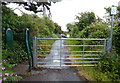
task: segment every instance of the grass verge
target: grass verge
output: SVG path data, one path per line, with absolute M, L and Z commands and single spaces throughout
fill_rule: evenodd
M 99 71 L 100 70 L 95 67 L 77 67 L 74 69 L 77 69 L 77 73 L 82 76 L 84 77 L 89 81 L 111 81 L 111 79 L 109 79 L 109 77 L 105 74 Z

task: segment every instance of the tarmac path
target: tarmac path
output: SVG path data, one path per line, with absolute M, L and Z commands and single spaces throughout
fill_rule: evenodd
M 67 58 L 63 55 L 66 53 L 67 49 L 67 48 L 64 47 L 64 45 L 65 41 L 63 40 L 56 40 L 53 44 L 51 51 L 49 55 L 50 56 L 48 56 L 43 60 L 48 62 L 50 62 L 45 64 L 46 66 L 48 65 L 51 67 L 46 67 L 41 70 L 43 71 L 36 71 L 40 73 L 38 73 L 24 78 L 21 82 L 28 81 L 79 81 L 77 82 L 81 81 L 85 81 L 82 76 L 78 76 L 78 75 L 73 68 L 65 67 L 63 67 L 61 66 L 66 64 L 62 64 L 61 61 L 63 62 L 64 60 L 60 58 Z M 53 66 L 50 66 L 51 65 Z
M 65 41 L 63 40 L 56 40 L 53 44 L 49 55 L 47 56 L 46 57 L 42 62 L 48 62 L 44 65 L 47 66 L 45 68 L 57 69 L 61 69 L 66 68 L 68 67 L 65 67 L 61 66 L 66 64 L 62 63 L 63 61 L 64 63 L 66 56 L 65 58 L 65 54 L 69 53 L 66 51 L 68 51 L 67 48 L 66 49 L 64 45 Z

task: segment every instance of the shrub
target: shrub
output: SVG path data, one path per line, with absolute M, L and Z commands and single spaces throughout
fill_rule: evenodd
M 116 52 L 120 55 L 120 25 L 119 27 L 115 27 L 113 33 L 113 44 L 115 47 Z
M 3 61 L 4 59 L 9 61 L 9 62 L 13 64 L 22 62 L 27 60 L 27 54 L 22 47 L 23 46 L 21 46 L 17 43 L 14 42 L 13 47 L 13 51 L 9 51 L 8 49 L 3 49 L 2 52 L 2 57 Z
M 4 59 L 2 62 L 1 64 L 0 62 L 0 67 L 2 65 L 1 69 L 2 67 L 2 74 L 0 74 L 0 78 L 2 75 L 2 79 L 0 81 L 4 82 L 2 83 L 13 82 L 11 83 L 18 81 L 22 79 L 22 77 L 17 75 L 16 73 L 12 72 L 12 69 L 11 71 L 12 67 L 16 66 L 14 64 L 10 64 L 10 62 L 9 61 Z
M 79 38 L 108 38 L 109 36 L 109 29 L 107 25 L 108 24 L 102 23 L 94 23 L 84 29 L 80 32 L 79 33 Z
M 114 52 L 103 54 L 105 55 L 102 54 L 100 62 L 98 64 L 98 68 L 99 68 L 101 72 L 106 73 L 109 77 L 110 79 L 111 77 L 112 81 L 118 81 L 120 78 L 120 74 L 119 69 L 120 71 L 120 66 L 119 61 L 120 63 L 120 57 L 119 59 L 115 51 L 112 51 Z

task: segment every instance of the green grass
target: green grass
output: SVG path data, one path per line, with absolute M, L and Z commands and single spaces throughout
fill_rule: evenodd
M 67 43 L 68 45 L 83 45 L 83 43 L 82 43 L 83 41 L 67 40 Z M 85 51 L 98 51 L 99 48 L 99 51 L 104 48 L 103 47 L 92 47 L 90 48 L 90 47 L 86 47 L 84 48 Z M 83 51 L 83 46 L 73 47 L 73 46 L 69 47 L 69 51 Z M 85 54 L 98 54 L 98 53 L 89 53 L 89 52 L 85 52 L 83 53 L 83 52 L 74 52 L 74 53 L 71 53 L 72 55 L 82 55 L 82 54 L 85 55 Z M 98 56 L 74 56 L 70 58 L 98 58 Z M 73 65 L 83 65 L 84 64 L 84 65 L 93 65 L 93 63 L 75 63 Z M 82 61 L 97 61 L 97 60 L 87 60 L 87 59 L 86 60 L 82 60 L 82 59 L 79 60 L 73 60 L 78 62 L 82 62 Z M 89 45 L 89 44 L 86 44 Z M 94 45 L 94 44 L 91 44 Z M 87 43 L 88 43 L 88 42 Z M 90 49 L 91 49 L 91 50 Z M 97 49 L 97 50 L 96 50 Z M 94 64 L 95 64 L 95 63 Z
M 92 57 L 94 56 L 86 56 L 83 58 L 102 58 L 98 61 L 100 62 L 96 65 L 99 65 L 96 67 L 76 67 L 76 70 L 77 68 L 79 74 L 85 77 L 87 80 L 92 81 L 120 81 L 120 72 L 119 74 L 120 65 L 119 67 L 120 63 L 119 62 L 120 60 L 118 56 L 119 56 L 115 51 L 114 49 L 112 52 L 108 53 L 99 53 L 99 57 L 97 56 Z M 74 47 L 69 47 L 70 52 L 71 50 L 74 51 L 82 51 L 82 49 L 77 47 L 78 48 Z M 77 41 L 73 42 L 75 41 L 67 41 L 69 45 L 74 45 L 72 44 L 77 45 L 79 45 L 79 42 Z M 104 49 L 103 47 L 95 47 L 90 51 L 98 51 L 98 50 L 100 51 Z M 82 63 L 74 63 L 76 64 L 72 64 L 75 65 L 82 65 Z M 92 48 L 87 47 L 86 46 L 86 50 L 88 51 Z M 77 56 L 79 57 L 70 57 L 73 58 L 82 58 L 82 56 Z M 72 55 L 79 54 L 81 53 L 71 53 Z M 77 62 L 81 62 L 82 60 L 77 60 Z M 83 60 L 85 61 L 94 61 L 92 60 Z M 86 54 L 91 54 L 89 53 L 83 53 Z M 87 63 L 87 64 L 85 63 L 86 65 L 90 65 Z M 96 53 L 91 53 L 94 54 Z M 89 43 L 88 41 L 87 43 Z
M 111 79 L 105 74 L 100 71 L 98 71 L 100 70 L 95 67 L 76 67 L 77 71 L 78 69 L 78 74 L 79 74 L 84 77 L 89 81 L 111 81 Z

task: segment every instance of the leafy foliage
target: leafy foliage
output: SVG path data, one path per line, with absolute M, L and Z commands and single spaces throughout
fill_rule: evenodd
M 96 81 L 103 81 L 107 80 L 112 81 L 119 81 L 120 79 L 120 72 L 119 74 L 120 67 L 120 63 L 119 65 L 120 59 L 119 57 L 120 53 L 120 36 L 119 38 L 120 33 L 119 20 L 118 23 L 115 25 L 118 25 L 114 28 L 113 35 L 113 46 L 114 44 L 113 48 L 115 45 L 115 51 L 109 52 L 111 53 L 101 54 L 103 55 L 99 57 L 101 58 L 98 64 L 98 67 L 94 68 L 96 70 L 100 72 L 95 72 L 91 70 L 92 72 L 93 74 L 94 72 L 96 76 L 92 76 L 94 77 Z M 79 18 L 78 22 L 79 20 L 78 24 L 74 23 L 76 24 L 69 24 L 67 25 L 69 32 L 70 36 L 74 38 L 102 38 L 107 38 L 105 39 L 109 38 L 110 32 L 110 31 L 109 27 L 107 23 L 109 23 L 111 22 L 106 22 L 106 23 L 101 21 L 102 20 L 97 20 L 95 21 L 96 17 L 92 22 L 92 19 L 89 23 L 89 19 L 91 18 L 86 19 L 87 17 L 85 13 L 84 15 L 80 15 L 82 16 L 77 18 Z M 77 41 L 79 42 L 72 42 L 72 44 L 74 43 L 75 45 L 79 44 L 79 45 L 83 42 Z M 89 41 L 85 43 L 87 43 L 87 45 L 94 45 L 90 43 L 94 43 Z M 77 50 L 80 50 L 80 48 L 74 48 L 76 49 L 71 49 L 75 51 Z M 84 71 L 89 73 L 89 70 L 85 69 Z M 119 15 L 118 13 L 118 15 L 114 17 L 118 19 Z M 91 48 L 89 47 L 87 48 L 85 49 L 87 49 Z M 97 49 L 98 51 L 98 48 L 94 48 Z M 109 9 L 106 10 L 109 11 Z M 93 15 L 92 15 L 93 17 L 95 16 Z M 83 18 L 85 19 L 80 19 Z M 100 42 L 95 42 L 98 43 Z
M 10 61 L 14 61 L 15 64 L 18 58 L 19 59 L 18 62 L 20 62 L 24 60 L 25 60 L 27 56 L 25 52 L 25 48 L 24 39 L 25 31 L 23 31 L 27 28 L 31 29 L 30 30 L 30 35 L 31 37 L 30 38 L 32 42 L 32 37 L 35 36 L 43 38 L 44 36 L 44 38 L 47 37 L 57 37 L 56 33 L 57 34 L 63 33 L 62 32 L 61 27 L 56 23 L 55 23 L 47 17 L 45 17 L 41 18 L 36 15 L 32 14 L 34 15 L 23 14 L 22 16 L 17 16 L 11 9 L 6 7 L 6 6 L 1 7 L 3 8 L 3 17 L 2 15 L 3 21 L 2 19 L 3 23 L 2 22 L 3 28 L 2 27 L 3 32 L 3 41 L 5 38 L 5 32 L 8 27 L 12 29 L 14 37 L 14 42 L 15 40 L 14 44 L 13 49 L 14 47 L 13 54 L 10 53 L 10 56 L 9 54 L 8 52 L 8 56 L 4 51 L 3 58 L 5 55 L 5 59 L 9 59 L 10 58 Z M 15 56 L 13 59 L 11 56 Z M 9 20 L 7 19 L 10 18 Z M 4 45 L 4 40 L 3 43 Z M 47 41 L 46 43 L 48 43 Z M 5 49 L 4 47 L 3 49 Z M 20 59 L 21 61 L 19 61 Z
M 80 33 L 81 33 L 81 31 L 85 29 L 85 28 L 93 23 L 97 22 L 97 18 L 96 18 L 94 13 L 92 12 L 83 12 L 78 14 L 80 15 L 75 17 L 77 18 L 76 19 L 79 21 L 74 23 L 75 24 L 69 24 L 71 23 L 67 24 L 67 28 L 69 31 L 70 36 L 74 38 L 78 38 Z M 99 21 L 100 21 L 100 20 L 99 19 Z
M 54 34 L 58 34 L 62 33 L 61 27 L 56 23 L 55 23 L 47 17 L 40 18 L 36 15 L 32 15 L 24 14 L 24 15 L 20 17 L 21 25 L 20 26 L 20 30 L 21 28 L 23 32 L 26 27 L 30 29 L 31 36 L 35 36 L 43 38 L 44 37 L 54 37 Z
M 3 6 L 2 9 L 3 10 L 2 15 L 3 13 L 2 18 L 2 27 L 3 33 L 2 31 L 3 39 L 3 53 L 1 54 L 3 54 L 2 58 L 6 60 L 9 60 L 11 64 L 12 63 L 17 63 L 23 61 L 27 59 L 26 52 L 24 50 L 24 42 L 23 44 L 24 40 L 24 39 L 21 34 L 19 28 L 20 23 L 19 16 L 16 15 L 11 9 L 6 7 L 7 6 Z M 13 52 L 9 52 L 6 48 L 5 41 L 5 32 L 7 28 L 11 28 L 14 35 L 14 45 L 13 43 L 14 47 L 13 45 L 14 49 Z
M 112 53 L 107 53 L 103 55 L 104 54 L 102 54 L 100 62 L 98 63 L 98 67 L 100 70 L 102 72 L 108 75 L 108 77 L 112 79 L 112 81 L 119 81 L 120 77 L 120 71 L 119 73 L 120 67 L 119 60 L 120 62 L 120 60 L 118 56 L 115 52 L 116 51 L 112 51 Z
M 13 34 L 16 34 L 17 30 L 16 26 L 17 27 L 19 27 L 20 21 L 19 22 L 19 17 L 11 10 L 10 9 L 10 8 L 5 7 L 7 6 L 2 6 L 2 11 L 3 9 L 2 14 L 2 32 L 3 34 L 2 35 L 4 39 L 5 35 L 5 30 L 6 32 L 7 28 L 11 28 L 13 30 Z M 9 20 L 8 21 L 8 19 L 9 19 Z
M 79 31 L 83 30 L 84 28 L 88 26 L 92 23 L 96 21 L 95 14 L 92 12 L 83 12 L 79 14 L 81 16 L 76 16 L 76 18 L 77 18 L 79 22 L 76 22 L 76 24 L 78 27 Z
M 47 17 L 45 17 L 41 18 L 36 15 L 32 15 L 24 14 L 22 16 L 18 16 L 9 8 L 5 6 L 2 7 L 3 11 L 2 14 L 3 14 L 2 16 L 2 20 L 3 24 L 2 22 L 3 29 L 2 27 L 3 32 L 2 33 L 3 37 L 2 40 L 3 38 L 2 51 L 2 58 L 3 60 L 7 60 L 9 62 L 8 64 L 4 64 L 3 67 L 5 71 L 3 73 L 3 80 L 12 81 L 16 81 L 21 80 L 21 77 L 17 76 L 16 75 L 16 74 L 11 71 L 13 70 L 11 70 L 14 64 L 20 63 L 27 60 L 27 54 L 26 52 L 24 40 L 25 36 L 25 29 L 28 28 L 30 29 L 30 39 L 32 44 L 32 37 L 35 36 L 43 38 L 44 36 L 44 38 L 51 37 L 58 37 L 57 35 L 61 33 L 62 33 L 61 28 L 58 24 L 56 24 L 51 20 Z M 5 43 L 5 32 L 7 28 L 11 28 L 11 29 L 13 33 L 14 38 L 13 49 L 12 51 L 8 51 L 8 50 Z M 41 50 L 47 50 L 51 48 L 49 48 L 41 48 Z M 12 76 L 5 76 L 5 72 L 6 73 L 10 75 Z M 45 41 L 46 42 L 42 42 L 48 44 L 48 43 L 52 43 L 51 42 Z M 11 75 L 12 74 L 14 75 Z
M 22 77 L 17 75 L 16 73 L 12 72 L 11 68 L 12 69 L 13 66 L 14 68 L 15 64 L 9 64 L 11 63 L 7 60 L 3 59 L 2 63 L 0 63 L 0 65 L 2 69 L 2 74 L 1 73 L 0 76 L 2 75 L 2 80 L 3 83 L 7 83 L 8 81 L 14 83 L 16 81 L 18 81 L 22 79 Z
M 117 18 L 116 17 L 117 23 L 117 24 L 113 30 L 113 44 L 115 47 L 116 51 L 119 55 L 120 57 L 120 6 L 117 7 L 118 11 Z
M 84 29 L 80 32 L 79 33 L 79 38 L 108 38 L 109 36 L 109 29 L 107 25 L 108 24 L 102 23 L 94 23 Z
M 7 60 L 10 61 L 8 62 L 12 64 L 19 63 L 20 63 L 27 60 L 27 54 L 23 48 L 19 45 L 19 43 L 14 42 L 14 46 L 12 47 L 14 47 L 13 51 L 9 51 L 8 49 L 4 49 L 3 47 L 2 54 L 3 55 L 2 58 L 3 60 Z
M 120 81 L 120 70 L 119 72 L 120 68 L 120 62 L 119 64 L 120 60 L 120 57 L 119 59 L 120 53 L 120 36 L 119 38 L 120 32 L 120 30 L 119 23 L 120 25 L 119 20 L 119 12 L 116 16 L 115 14 L 115 19 L 119 21 L 116 23 L 115 24 L 115 28 L 113 30 L 113 51 L 109 52 L 105 53 L 107 54 L 102 55 L 101 59 L 99 63 L 99 66 L 98 66 L 101 71 L 102 72 L 106 74 L 107 74 L 108 77 L 111 78 L 112 81 Z M 108 15 L 111 16 L 110 11 L 110 7 L 106 9 L 106 12 L 110 14 Z M 117 8 L 120 13 L 120 10 L 118 6 Z
M 115 47 L 116 51 L 120 56 L 120 26 L 114 28 L 113 37 L 113 44 Z
M 116 52 L 120 55 L 120 36 L 119 38 L 120 32 L 120 6 L 118 6 L 117 9 L 118 13 L 117 11 L 117 15 L 115 15 L 115 19 L 114 26 L 116 28 L 113 28 L 113 44 L 115 47 Z M 110 20 L 110 18 L 111 14 L 110 13 L 111 7 L 107 7 L 109 8 L 105 8 L 107 13 L 109 14 L 108 16 Z
M 77 26 L 69 23 L 68 25 L 67 23 L 67 28 L 69 32 L 69 35 L 74 38 L 75 36 L 75 38 L 78 37 L 78 33 L 79 31 Z
M 46 10 L 50 10 L 49 6 L 51 6 L 51 3 L 45 2 L 34 2 L 36 1 L 32 2 L 34 1 L 31 1 L 27 2 L 11 2 L 17 4 L 20 6 L 22 5 L 23 6 L 25 10 L 32 11 L 35 13 L 42 12 L 44 11 L 38 8 L 41 6 L 44 6 L 48 9 Z M 6 5 L 11 3 L 10 2 L 2 2 L 2 5 Z
M 54 32 L 56 34 L 60 34 L 65 33 L 61 30 L 61 26 L 60 26 L 56 23 L 54 23 L 55 27 Z

